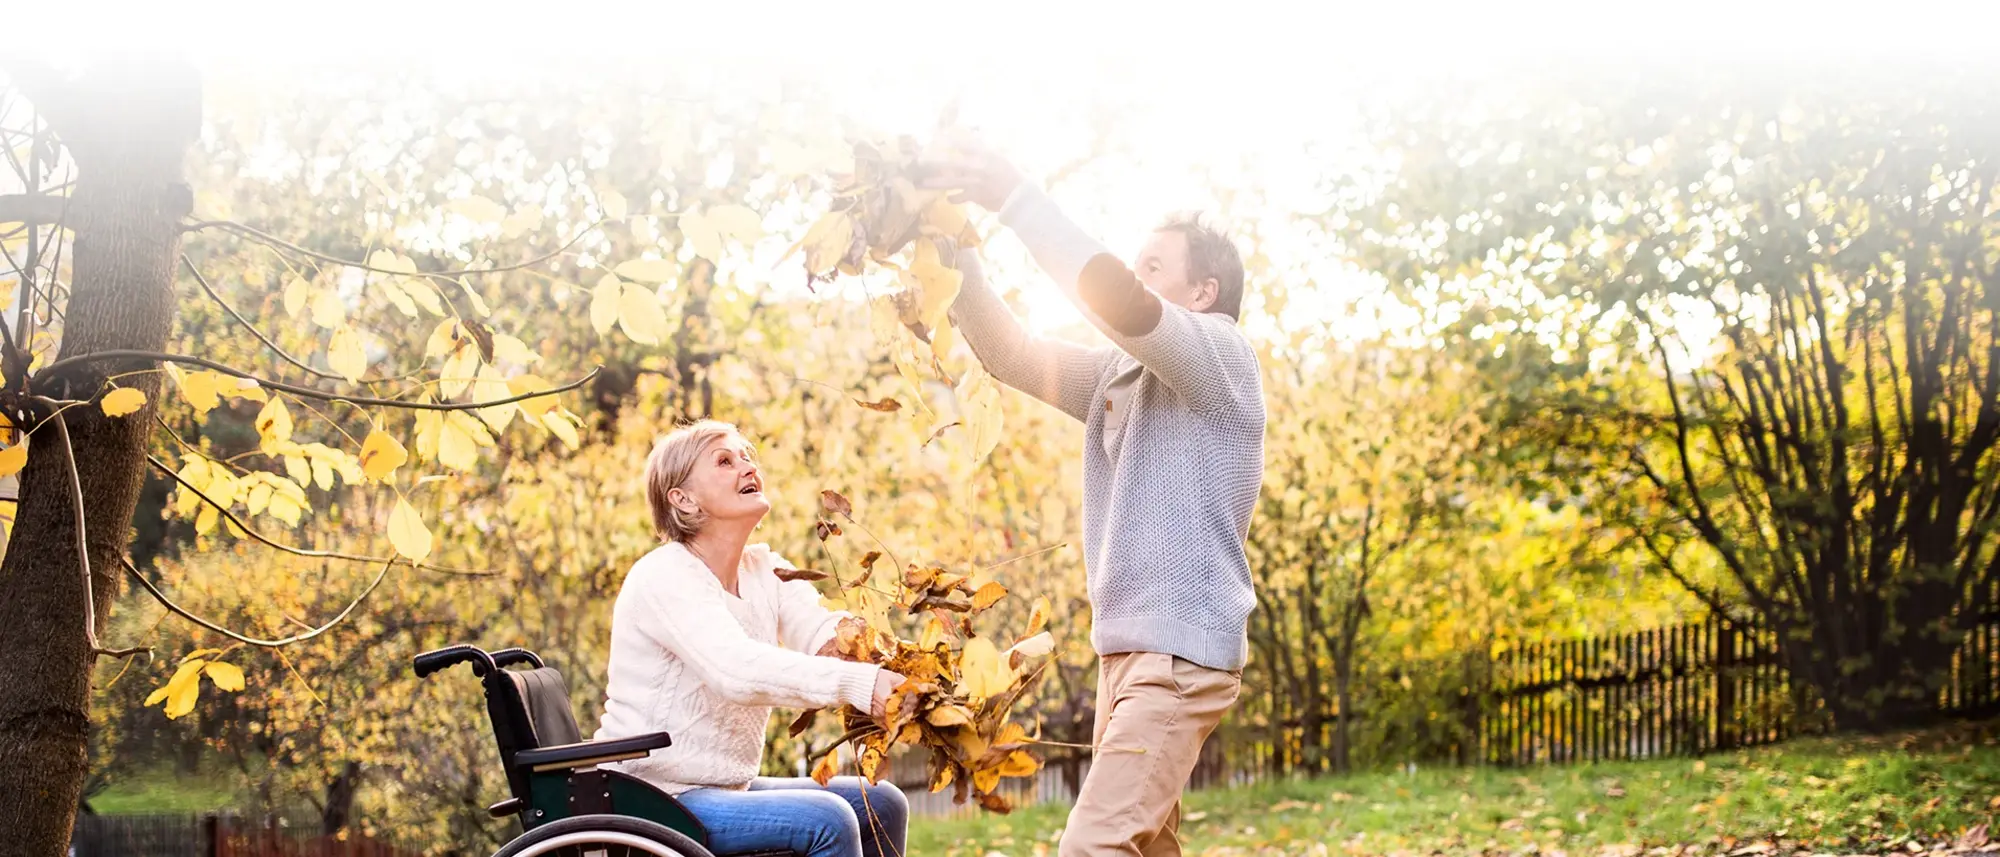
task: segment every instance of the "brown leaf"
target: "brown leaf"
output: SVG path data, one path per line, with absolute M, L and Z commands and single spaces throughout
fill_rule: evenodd
M 829 537 L 841 535 L 842 531 L 838 525 L 823 519 L 817 522 L 815 530 L 818 538 L 822 542 L 826 541 Z
M 925 596 L 917 601 L 909 608 L 909 612 L 913 614 L 932 609 L 963 613 L 971 610 L 971 604 L 953 601 L 943 597 L 935 596 Z
M 993 813 L 1005 815 L 1011 812 L 1012 806 L 1010 800 L 1002 795 L 991 793 L 987 793 L 979 795 L 979 803 L 982 808 Z
M 814 765 L 811 770 L 811 777 L 822 787 L 826 786 L 835 775 L 837 771 L 837 756 L 838 744 L 829 749 Z
M 872 572 L 872 565 L 883 555 L 881 551 L 871 550 L 862 557 L 859 563 L 864 569 Z
M 913 564 L 907 567 L 904 573 L 903 580 L 904 585 L 912 590 L 922 591 L 930 588 L 932 583 L 942 570 L 935 566 L 919 567 Z
M 801 581 L 815 582 L 827 579 L 830 575 L 826 572 L 816 570 L 779 567 L 772 571 L 782 582 Z
M 796 737 L 811 727 L 822 709 L 815 708 L 804 711 L 789 727 L 789 737 Z
M 476 320 L 460 320 L 463 327 L 470 332 L 476 343 L 482 360 L 489 365 L 494 362 L 494 336 L 492 330 L 483 323 Z
M 902 406 L 900 402 L 893 398 L 884 398 L 875 402 L 867 402 L 856 399 L 856 404 L 868 409 L 875 411 L 889 413 L 899 411 Z
M 1968 851 L 1980 849 L 1989 842 L 1989 825 L 1981 823 L 1967 830 L 1960 836 L 1955 844 L 1957 850 Z
M 852 506 L 849 500 L 838 492 L 830 490 L 823 490 L 820 495 L 823 509 L 830 515 L 838 515 L 852 519 Z
M 1006 596 L 1007 592 L 1006 588 L 997 582 L 988 582 L 972 594 L 973 608 L 977 610 L 986 610 Z

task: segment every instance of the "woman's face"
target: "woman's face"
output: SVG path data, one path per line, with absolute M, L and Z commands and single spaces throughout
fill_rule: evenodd
M 762 477 L 749 442 L 738 434 L 732 433 L 711 441 L 701 452 L 686 482 L 675 490 L 683 494 L 673 501 L 684 506 L 690 502 L 708 517 L 710 525 L 723 521 L 740 521 L 757 522 L 769 511 L 770 505 L 764 494 Z

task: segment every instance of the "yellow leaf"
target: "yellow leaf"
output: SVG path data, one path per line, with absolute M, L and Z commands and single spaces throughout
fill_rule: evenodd
M 837 773 L 837 747 L 831 748 L 811 768 L 811 777 L 822 786 L 826 786 Z
M 942 642 L 945 629 L 941 621 L 935 616 L 930 616 L 925 623 L 917 643 L 919 649 L 928 651 L 935 648 Z
M 495 334 L 493 338 L 494 348 L 494 362 L 504 364 L 508 363 L 526 365 L 539 361 L 540 355 L 529 349 L 523 341 L 516 337 L 506 334 Z
M 100 407 L 107 416 L 118 417 L 130 414 L 140 409 L 146 402 L 146 395 L 138 389 L 126 387 L 119 387 L 106 394 L 100 402 Z
M 428 279 L 408 278 L 401 285 L 410 297 L 432 315 L 446 315 L 440 296 L 435 287 Z
M 231 398 L 238 398 L 261 402 L 267 402 L 270 398 L 256 380 L 248 378 L 227 378 L 217 392 Z
M 477 378 L 477 371 L 480 365 L 480 356 L 476 348 L 464 347 L 452 353 L 446 360 L 439 374 L 439 393 L 443 398 L 450 399 L 457 397 Z
M 468 472 L 476 466 L 479 447 L 493 446 L 493 442 L 482 423 L 462 411 L 450 411 L 445 414 L 439 442 L 438 461 L 445 466 Z
M 678 226 L 687 245 L 691 247 L 697 255 L 715 262 L 720 262 L 722 254 L 721 236 L 717 227 L 707 219 L 705 212 L 694 211 L 682 214 L 678 221 Z
M 499 223 L 507 216 L 507 209 L 485 196 L 473 195 L 468 197 L 452 201 L 446 205 L 447 209 L 476 222 L 484 224 Z
M 973 771 L 973 787 L 976 792 L 982 794 L 990 793 L 998 786 L 1001 774 L 999 767 L 988 767 L 979 769 Z
M 973 717 L 969 709 L 961 705 L 953 704 L 935 708 L 930 711 L 926 719 L 930 725 L 942 728 L 956 726 L 967 726 L 972 724 Z
M 367 260 L 369 267 L 391 272 L 405 274 L 413 274 L 418 272 L 413 260 L 407 257 L 385 249 L 377 249 L 371 253 Z
M 986 610 L 1006 596 L 1007 591 L 1004 586 L 996 582 L 988 582 L 976 590 L 973 594 L 973 607 L 978 610 Z
M 956 337 L 955 328 L 947 322 L 933 330 L 931 340 L 931 348 L 933 356 L 940 360 L 947 359 L 954 345 Z
M 618 191 L 613 190 L 604 192 L 600 197 L 600 204 L 604 211 L 605 217 L 610 220 L 623 220 L 627 217 L 628 207 L 626 199 Z
M 634 282 L 658 284 L 672 281 L 678 278 L 679 274 L 678 264 L 670 260 L 658 259 L 636 259 L 619 264 L 613 271 L 618 277 Z
M 291 454 L 285 456 L 285 463 L 288 476 L 296 483 L 302 486 L 312 481 L 312 475 L 309 461 L 303 455 Z
M 213 530 L 220 518 L 218 509 L 213 505 L 203 505 L 196 518 L 196 529 L 198 534 L 206 535 Z
M 265 480 L 268 474 L 256 473 L 249 477 L 253 484 L 249 491 L 245 501 L 248 514 L 253 517 L 263 512 L 266 508 L 274 490 L 273 485 Z
M 323 491 L 332 490 L 334 473 L 331 463 L 325 457 L 313 456 L 310 460 L 314 484 Z
M 381 291 L 400 312 L 411 318 L 417 317 L 418 313 L 417 306 L 404 287 L 405 278 L 397 277 L 382 277 L 377 284 Z
M 372 480 L 387 481 L 397 468 L 408 460 L 407 450 L 396 438 L 378 428 L 371 432 L 363 443 L 360 454 L 360 464 L 364 474 Z
M 813 224 L 798 244 L 793 246 L 791 253 L 803 248 L 805 253 L 804 265 L 807 271 L 815 275 L 822 275 L 834 269 L 847 255 L 854 242 L 855 222 L 847 212 L 831 212 Z
M 960 657 L 960 691 L 973 700 L 980 700 L 1005 691 L 1012 680 L 1012 671 L 990 640 L 983 637 L 976 637 L 966 642 Z
M 493 401 L 510 397 L 512 393 L 506 379 L 491 365 L 480 366 L 470 397 L 475 401 Z M 514 403 L 478 408 L 476 414 L 496 433 L 504 430 L 519 410 Z
M 914 258 L 909 270 L 911 275 L 921 284 L 922 292 L 919 307 L 919 317 L 927 327 L 934 329 L 944 324 L 947 311 L 955 299 L 962 285 L 962 272 L 943 263 L 933 240 L 919 240 L 914 243 Z
M 432 545 L 432 536 L 419 515 L 406 498 L 399 496 L 388 522 L 388 536 L 397 553 L 414 561 L 421 561 L 429 555 Z
M 742 205 L 728 204 L 707 209 L 704 220 L 723 235 L 730 236 L 746 244 L 754 243 L 765 235 L 761 217 L 754 211 Z
M 615 274 L 607 274 L 600 278 L 592 292 L 592 299 L 589 310 L 590 319 L 593 329 L 600 335 L 607 335 L 619 318 L 623 291 L 623 284 Z
M 631 339 L 642 344 L 657 345 L 664 339 L 667 327 L 666 315 L 652 291 L 628 284 L 623 287 L 618 319 L 620 326 Z
M 16 441 L 12 445 L 0 450 L 0 477 L 12 475 L 21 471 L 27 461 L 28 445 L 28 436 L 24 433 L 19 433 Z
M 455 319 L 446 319 L 438 324 L 427 340 L 423 356 L 427 360 L 451 354 L 469 342 L 471 338 L 461 333 L 459 322 Z
M 314 324 L 327 329 L 335 329 L 344 324 L 346 317 L 346 306 L 333 288 L 326 288 L 313 293 L 311 299 L 311 318 Z
M 486 317 L 490 315 L 491 310 L 485 299 L 461 276 L 455 280 L 465 294 L 467 300 L 478 317 Z
M 1038 596 L 1033 603 L 1028 621 L 1029 625 L 1027 632 L 1031 636 L 1043 631 L 1047 626 L 1052 608 L 1046 596 Z
M 1040 762 L 1025 750 L 1018 750 L 1009 754 L 997 769 L 1000 776 L 1005 777 L 1026 777 L 1034 775 L 1040 768 Z
M 427 409 L 417 411 L 415 420 L 417 425 L 416 440 L 416 450 L 418 455 L 431 460 L 438 459 L 443 422 L 443 412 Z M 424 401 L 429 402 L 428 397 L 424 397 Z
M 203 671 L 210 679 L 218 689 L 229 691 L 242 691 L 245 687 L 244 675 L 241 669 L 231 664 L 213 661 L 206 664 Z
M 368 361 L 358 334 L 352 327 L 343 325 L 333 331 L 328 345 L 327 356 L 330 367 L 351 382 L 357 382 L 367 369 Z
M 205 491 L 210 465 L 207 460 L 198 456 L 192 456 L 187 459 L 182 468 L 177 474 L 182 481 L 196 489 Z M 192 513 L 201 501 L 195 492 L 187 487 L 182 487 L 176 501 L 176 513 L 184 517 Z
M 519 396 L 550 388 L 550 384 L 538 376 L 530 374 L 521 374 L 508 379 L 506 383 L 509 396 Z M 539 419 L 544 414 L 558 407 L 559 403 L 558 397 L 552 394 L 525 399 L 515 403 L 529 416 Z
M 192 658 L 183 661 L 166 685 L 150 694 L 145 704 L 150 705 L 165 701 L 164 712 L 169 719 L 175 719 L 192 711 L 198 696 L 200 678 L 205 661 L 199 658 Z
M 255 420 L 255 426 L 262 440 L 262 451 L 268 455 L 274 454 L 277 443 L 291 440 L 294 425 L 283 399 L 274 398 L 267 401 Z
M 282 293 L 283 307 L 288 316 L 296 319 L 305 309 L 311 294 L 310 282 L 302 277 L 292 276 L 287 281 Z
M 222 388 L 225 376 L 210 369 L 190 373 L 180 378 L 180 387 L 183 397 L 195 410 L 198 415 L 202 415 L 216 407 L 220 403 L 218 391 Z
M 274 479 L 273 484 L 274 490 L 270 498 L 268 509 L 269 514 L 294 526 L 298 524 L 305 505 L 303 489 L 295 481 Z
M 939 768 L 930 784 L 929 791 L 933 793 L 938 793 L 951 785 L 955 777 L 954 768 L 948 764 Z
M 524 206 L 505 218 L 502 222 L 501 236 L 506 239 L 513 239 L 527 232 L 540 228 L 543 218 L 541 208 L 533 206 Z

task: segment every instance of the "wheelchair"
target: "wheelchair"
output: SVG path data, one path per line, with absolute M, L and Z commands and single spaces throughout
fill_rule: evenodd
M 763 851 L 717 855 L 710 851 L 707 830 L 681 803 L 640 778 L 599 767 L 607 763 L 643 757 L 672 743 L 666 732 L 602 741 L 584 741 L 570 709 L 564 678 L 533 653 L 516 647 L 490 653 L 469 645 L 456 645 L 416 655 L 413 669 L 420 679 L 465 662 L 482 681 L 489 717 L 512 796 L 487 808 L 495 818 L 516 817 L 524 831 L 494 854 L 500 857 L 797 857 L 792 851 Z

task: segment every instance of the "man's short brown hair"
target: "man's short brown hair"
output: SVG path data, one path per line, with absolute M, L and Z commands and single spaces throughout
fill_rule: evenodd
M 1232 240 L 1199 211 L 1170 212 L 1156 228 L 1155 232 L 1177 232 L 1185 236 L 1187 241 L 1187 272 L 1191 284 L 1212 278 L 1218 281 L 1217 297 L 1207 311 L 1227 314 L 1233 320 L 1240 320 L 1245 277 L 1245 270 L 1240 252 Z

